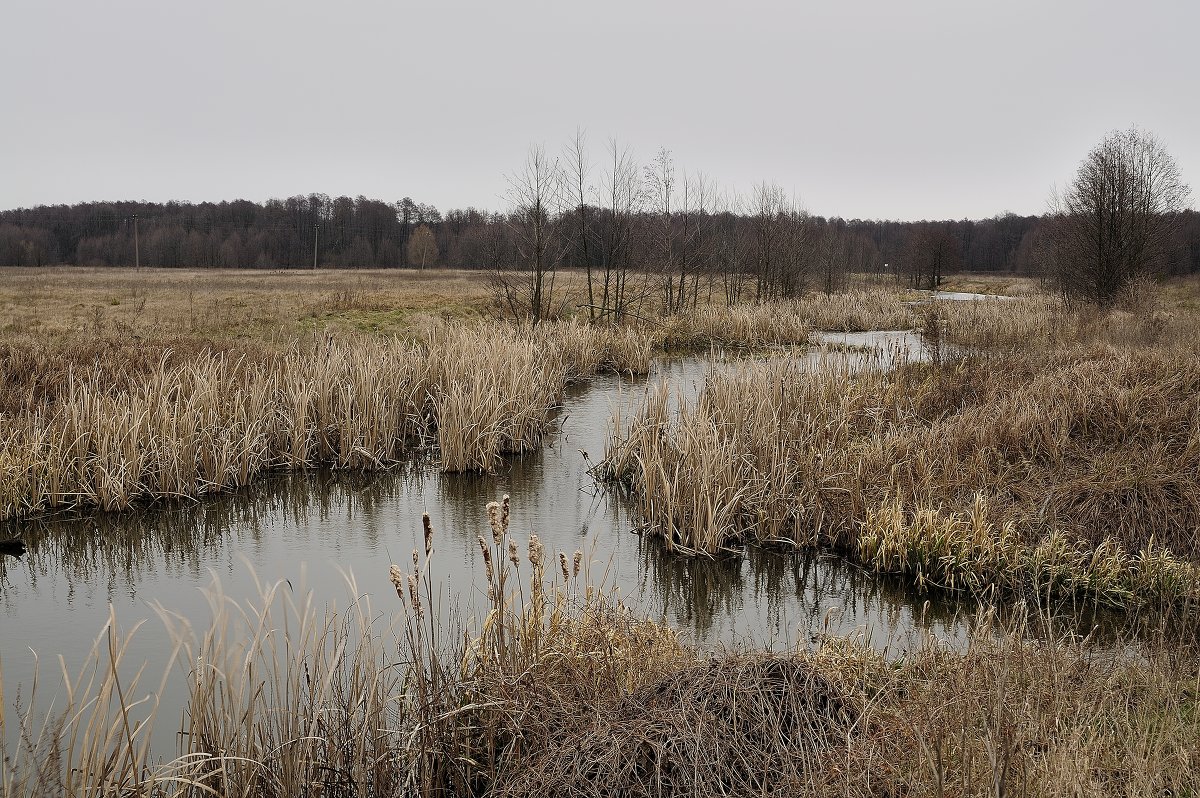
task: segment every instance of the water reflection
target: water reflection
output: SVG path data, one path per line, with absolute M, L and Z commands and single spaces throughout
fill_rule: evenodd
M 743 556 L 715 560 L 687 559 L 669 555 L 653 539 L 645 539 L 639 547 L 642 563 L 638 595 L 640 605 L 692 636 L 698 643 L 786 647 L 814 642 L 820 634 L 861 633 L 876 646 L 903 650 L 926 632 L 953 638 L 964 638 L 970 622 L 964 615 L 974 610 L 974 603 L 962 604 L 944 597 L 917 597 L 898 580 L 877 577 L 831 555 L 748 548 Z

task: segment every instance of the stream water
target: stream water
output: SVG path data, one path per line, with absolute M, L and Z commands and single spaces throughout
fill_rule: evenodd
M 431 463 L 371 474 L 321 472 L 271 476 L 248 490 L 185 504 L 170 504 L 131 513 L 9 524 L 0 537 L 19 534 L 30 548 L 24 558 L 0 557 L 0 646 L 5 695 L 31 683 L 38 652 L 43 670 L 61 654 L 69 669 L 83 660 L 112 607 L 123 629 L 147 618 L 127 656 L 132 663 L 148 662 L 148 673 L 161 672 L 169 653 L 167 637 L 149 604 L 154 601 L 203 629 L 211 611 L 200 589 L 219 579 L 226 595 L 255 598 L 257 581 L 287 580 L 313 590 L 315 603 L 348 604 L 345 572 L 354 573 L 359 590 L 375 594 L 374 606 L 386 612 L 395 597 L 387 575 L 390 562 L 406 563 L 421 540 L 421 514 L 428 511 L 436 531 L 434 580 L 469 611 L 482 583 L 476 536 L 487 533 L 485 504 L 507 493 L 512 497 L 511 533 L 520 542 L 536 531 L 552 558 L 582 550 L 593 580 L 618 588 L 634 609 L 665 620 L 702 646 L 762 645 L 780 647 L 806 642 L 817 633 L 863 631 L 876 646 L 903 647 L 926 631 L 951 638 L 964 636 L 974 608 L 915 593 L 900 583 L 874 577 L 836 558 L 750 550 L 743 556 L 713 561 L 667 557 L 655 540 L 633 533 L 637 522 L 624 500 L 596 485 L 586 471 L 601 455 L 613 411 L 631 414 L 650 384 L 671 381 L 683 395 L 695 395 L 711 368 L 729 368 L 720 358 L 697 357 L 657 362 L 648 379 L 603 375 L 569 388 L 542 450 L 511 460 L 494 475 L 443 475 Z M 920 339 L 907 332 L 826 336 L 825 345 L 798 356 L 812 363 L 841 358 L 856 367 L 903 352 L 919 357 Z

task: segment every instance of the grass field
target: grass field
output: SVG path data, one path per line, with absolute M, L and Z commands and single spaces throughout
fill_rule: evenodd
M 439 270 L 287 271 L 132 269 L 56 267 L 36 269 L 0 269 L 0 331 L 8 334 L 34 331 L 55 334 L 82 332 L 188 335 L 219 335 L 276 338 L 326 326 L 395 333 L 439 316 L 470 318 L 492 315 L 492 298 L 482 273 Z

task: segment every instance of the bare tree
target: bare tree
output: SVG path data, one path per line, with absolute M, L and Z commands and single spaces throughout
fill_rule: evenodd
M 750 210 L 753 244 L 753 255 L 757 280 L 756 300 L 764 300 L 795 296 L 804 289 L 807 269 L 807 248 L 810 242 L 808 218 L 794 198 L 789 198 L 780 186 L 763 182 L 755 188 L 750 200 Z
M 439 256 L 439 251 L 434 234 L 428 225 L 420 224 L 409 237 L 406 247 L 407 260 L 409 264 L 423 269 L 436 263 Z
M 1111 133 L 1087 155 L 1066 193 L 1052 197 L 1052 235 L 1055 246 L 1051 278 L 1063 293 L 1104 306 L 1111 305 L 1129 282 L 1139 275 L 1158 272 L 1171 251 L 1190 193 L 1174 161 L 1155 136 L 1135 128 Z
M 960 244 L 944 226 L 935 224 L 925 224 L 913 230 L 904 257 L 904 262 L 912 287 L 937 290 L 946 274 L 959 270 L 962 263 Z
M 591 169 L 587 153 L 586 136 L 582 129 L 577 129 L 575 136 L 565 147 L 566 175 L 567 181 L 566 192 L 573 207 L 573 228 L 572 236 L 574 248 L 586 269 L 587 304 L 589 319 L 595 322 L 599 308 L 596 304 L 593 275 L 592 260 L 595 247 L 592 240 L 595 233 L 588 200 L 590 191 L 588 180 Z
M 813 262 L 818 274 L 823 292 L 830 295 L 844 287 L 848 268 L 848 243 L 844 228 L 837 225 L 834 220 L 824 223 L 818 223 L 813 233 L 812 248 Z
M 690 304 L 694 308 L 698 305 L 702 274 L 708 276 L 708 293 L 711 298 L 715 273 L 714 266 L 714 242 L 712 232 L 712 212 L 715 199 L 715 191 L 713 185 L 702 172 L 692 177 L 684 176 L 685 187 L 683 243 L 686 255 L 685 264 L 687 269 L 681 270 L 679 303 L 680 308 L 689 300 L 685 293 L 684 284 L 689 273 L 691 277 L 691 289 Z
M 609 142 L 609 163 L 601 178 L 601 199 L 603 210 L 599 225 L 599 255 L 603 271 L 603 281 L 599 301 L 600 309 L 599 318 L 620 322 L 624 320 L 645 289 L 644 283 L 641 291 L 629 282 L 637 255 L 638 241 L 636 222 L 644 206 L 645 196 L 636 161 L 631 151 L 614 140 Z
M 511 264 L 512 270 L 497 269 L 493 276 L 494 286 L 502 301 L 515 318 L 526 318 L 535 326 L 553 313 L 554 283 L 557 266 L 565 251 L 564 243 L 557 229 L 563 208 L 564 176 L 558 162 L 549 158 L 541 146 L 531 148 L 522 169 L 507 178 L 509 186 L 508 196 L 512 209 L 506 220 L 513 234 L 517 262 Z
M 674 163 L 670 151 L 664 147 L 659 150 L 650 164 L 645 169 L 645 182 L 652 218 L 650 234 L 650 254 L 654 261 L 649 266 L 660 275 L 664 309 L 668 314 L 675 310 L 675 284 L 677 253 L 675 210 L 677 177 Z

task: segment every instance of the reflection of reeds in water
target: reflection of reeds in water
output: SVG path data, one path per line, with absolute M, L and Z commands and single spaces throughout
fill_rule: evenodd
M 115 379 L 124 350 L 118 345 L 95 355 L 109 360 L 49 375 L 22 366 L 22 352 L 5 350 L 5 370 L 29 383 L 24 398 L 9 384 L 0 439 L 0 519 L 62 508 L 126 509 L 149 499 L 195 496 L 242 487 L 265 471 L 323 466 L 351 469 L 378 469 L 403 460 L 428 442 L 434 429 L 446 471 L 494 469 L 500 455 L 537 448 L 566 381 L 602 368 L 644 372 L 649 366 L 650 337 L 636 331 L 566 325 L 543 325 L 534 334 L 503 325 L 436 328 L 421 342 L 361 337 L 341 342 L 329 339 L 279 352 L 260 350 L 239 356 L 199 348 L 181 360 L 164 349 L 157 364 L 137 361 L 137 377 Z
M 735 618 L 745 592 L 743 564 L 732 559 L 701 560 L 671 556 L 657 540 L 643 535 L 639 540 L 641 590 L 651 589 L 654 610 L 677 627 L 694 632 L 697 638 L 706 639 L 710 636 L 715 618 L 723 614 Z
M 1058 353 L 994 355 L 938 364 L 905 363 L 888 372 L 811 369 L 782 358 L 711 375 L 696 401 L 673 401 L 668 389 L 653 390 L 634 419 L 613 435 L 598 474 L 631 490 L 647 523 L 673 551 L 715 554 L 745 542 L 783 541 L 807 548 L 835 548 L 849 553 L 873 571 L 908 574 L 924 586 L 979 593 L 995 589 L 1055 593 L 1083 592 L 1108 605 L 1200 601 L 1200 552 L 1194 532 L 1200 521 L 1200 425 L 1200 364 L 1183 352 L 1069 350 Z
M 45 516 L 7 524 L 26 541 L 27 551 L 22 569 L 34 578 L 63 578 L 70 584 L 136 585 L 164 570 L 182 569 L 197 576 L 227 544 L 233 529 L 256 545 L 268 521 L 282 514 L 297 528 L 304 528 L 313 518 L 328 518 L 337 505 L 349 521 L 345 534 L 368 534 L 369 526 L 355 524 L 393 505 L 410 480 L 420 476 L 402 471 L 374 472 L 311 471 L 300 474 L 280 474 L 258 481 L 253 488 L 192 503 L 120 513 L 90 513 L 76 518 L 69 515 Z M 0 596 L 11 563 L 0 558 Z
M 875 575 L 838 558 L 824 557 L 811 551 L 784 551 L 751 546 L 743 558 L 691 558 L 672 556 L 655 536 L 643 536 L 639 543 L 643 592 L 649 591 L 650 607 L 673 625 L 693 633 L 696 640 L 712 640 L 715 620 L 756 614 L 744 604 L 757 604 L 760 621 L 727 631 L 728 642 L 779 647 L 818 638 L 822 634 L 863 630 L 872 645 L 880 646 L 911 639 L 923 632 L 969 627 L 971 620 L 960 617 L 962 611 L 975 612 L 975 603 L 961 607 L 953 600 L 930 600 L 914 593 L 903 581 Z

